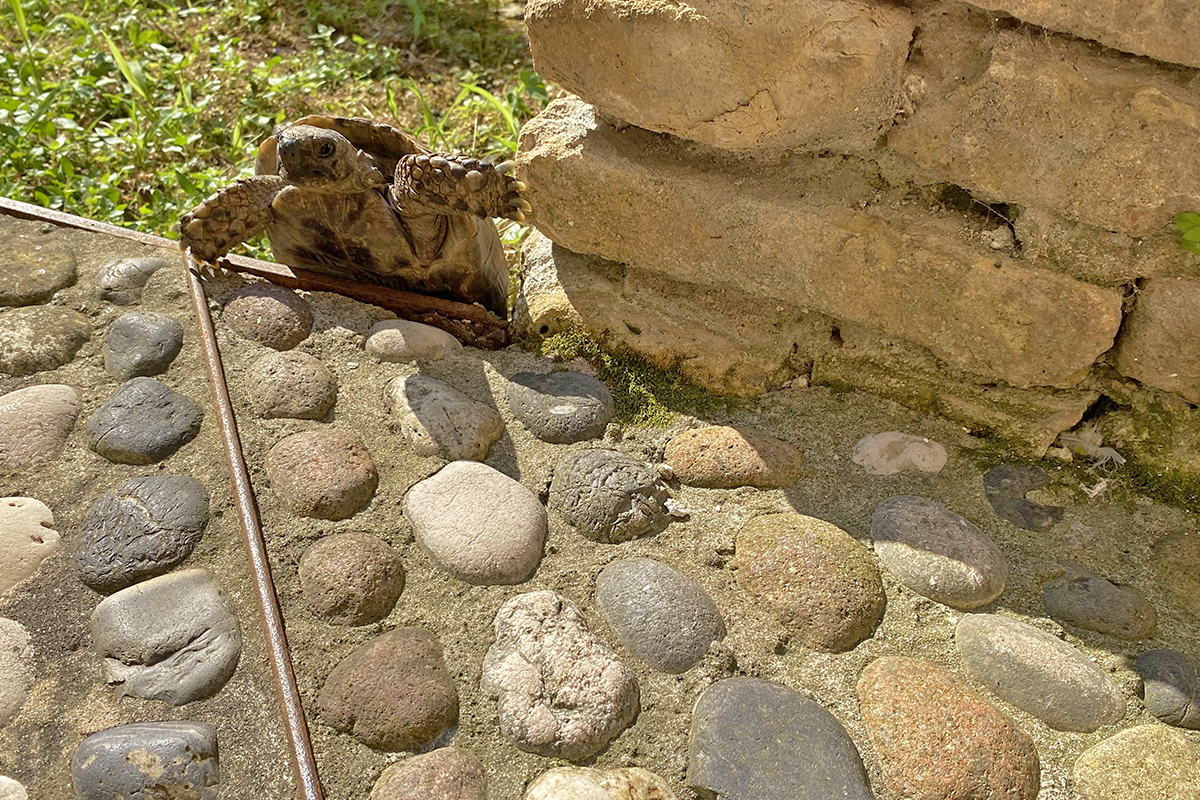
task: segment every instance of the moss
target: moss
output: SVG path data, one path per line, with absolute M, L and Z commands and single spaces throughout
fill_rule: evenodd
M 600 379 L 606 383 L 613 395 L 616 408 L 615 422 L 665 428 L 680 414 L 688 413 L 703 416 L 727 412 L 738 403 L 735 399 L 716 396 L 691 383 L 676 369 L 665 369 L 632 354 L 608 351 L 580 329 L 572 329 L 538 341 L 526 342 L 527 347 L 543 355 L 568 360 L 583 358 L 593 365 Z

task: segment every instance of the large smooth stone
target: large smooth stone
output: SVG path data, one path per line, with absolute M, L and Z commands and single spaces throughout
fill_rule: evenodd
M 982 477 L 986 497 L 998 515 L 1020 528 L 1035 531 L 1045 531 L 1061 520 L 1064 510 L 1060 507 L 1037 504 L 1024 498 L 1026 493 L 1049 486 L 1050 482 L 1049 474 L 1035 465 L 1007 466 L 992 468 Z
M 330 674 L 317 699 L 317 707 L 322 719 L 336 730 L 347 733 L 372 749 L 388 751 L 419 750 L 427 747 L 458 720 L 459 702 L 453 678 L 446 669 L 441 646 L 435 635 L 422 628 L 407 627 L 394 629 L 367 642 L 341 661 Z
M 967 669 L 995 694 L 1057 730 L 1089 733 L 1104 725 L 1118 722 L 1125 714 L 1125 700 L 1118 688 L 1101 669 L 1081 652 L 1054 636 L 1019 621 L 991 614 L 971 614 L 964 617 L 956 628 L 955 641 Z
M 119 317 L 110 324 L 106 330 L 103 347 L 106 371 L 120 380 L 141 376 L 151 376 L 165 373 L 182 348 L 184 333 L 182 324 L 171 315 L 155 312 L 130 312 Z
M 35 499 L 22 497 L 0 498 L 0 594 L 4 594 L 35 573 L 43 561 L 57 550 L 60 542 L 59 532 L 54 529 L 54 515 L 46 505 Z
M 81 398 L 73 387 L 58 384 L 32 386 L 10 392 L 0 397 L 0 473 L 28 469 L 53 460 L 60 455 L 74 427 L 82 408 Z
M 487 800 L 487 773 L 480 760 L 467 751 L 452 746 L 439 748 L 427 753 L 418 755 L 387 767 L 380 776 L 371 791 L 370 800 Z
M 504 432 L 505 426 L 499 413 L 489 405 L 474 400 L 443 381 L 420 374 L 393 379 L 384 388 L 385 409 L 399 419 L 403 437 L 416 455 L 427 457 L 438 456 L 448 460 L 484 460 L 490 448 Z
M 118 305 L 130 305 L 140 301 L 145 288 L 153 274 L 162 269 L 171 267 L 171 263 L 159 257 L 137 257 L 115 260 L 107 263 L 96 273 L 95 294 L 98 299 Z
M 895 796 L 916 800 L 1034 800 L 1040 788 L 1039 756 L 1032 739 L 998 708 L 945 669 L 914 658 L 886 656 L 873 661 L 861 674 L 857 687 L 863 721 L 880 762 L 885 787 Z
M 1142 653 L 1137 659 L 1136 665 L 1144 683 L 1144 698 L 1147 711 L 1166 724 L 1200 731 L 1200 675 L 1195 661 L 1183 653 L 1165 648 Z
M 150 377 L 137 377 L 124 382 L 87 420 L 85 434 L 89 447 L 111 461 L 127 464 L 144 465 L 160 461 L 170 456 L 199 433 L 203 417 L 203 409 L 189 398 Z
M 378 484 L 378 474 L 368 451 L 358 435 L 348 430 L 322 428 L 290 435 L 276 443 L 266 456 L 267 476 L 272 487 L 291 510 L 299 515 L 332 520 L 341 520 L 351 516 L 372 500 Z
M 741 800 L 874 800 L 859 753 L 842 724 L 821 705 L 778 683 L 750 677 L 732 677 L 711 684 L 697 699 L 691 723 L 687 784 L 702 797 Z
M 306 605 L 321 619 L 338 625 L 363 625 L 383 619 L 391 612 L 405 586 L 405 572 L 398 554 L 386 542 L 369 533 L 351 531 L 324 537 L 306 550 L 299 562 L 299 581 Z
M 75 752 L 72 765 L 72 782 L 79 800 L 165 800 L 172 797 L 181 800 L 217 800 L 219 789 L 218 749 L 216 732 L 213 726 L 204 722 L 181 721 L 137 723 L 102 730 L 84 739 Z
M 10 619 L 0 618 L 0 728 L 5 727 L 16 718 L 27 699 L 34 685 L 33 650 L 29 634 L 20 623 Z
M 54 242 L 31 240 L 23 236 L 6 238 L 0 246 L 0 306 L 24 306 L 49 300 L 56 291 L 74 284 L 77 279 L 77 267 L 75 255 L 67 248 Z
M 788 632 L 803 645 L 827 652 L 842 652 L 853 648 L 872 634 L 885 612 L 886 598 L 880 573 L 870 552 L 837 526 L 817 518 L 791 513 L 761 515 L 750 520 L 736 536 L 737 579 L 739 586 L 762 600 L 765 608 L 775 613 Z
M 280 351 L 291 349 L 310 335 L 313 324 L 312 308 L 309 303 L 289 289 L 269 283 L 255 283 L 237 290 L 229 298 L 222 313 L 222 321 L 231 329 L 243 337 Z
M 103 659 L 106 682 L 119 685 L 118 693 L 180 705 L 213 696 L 235 671 L 241 651 L 241 633 L 229 600 L 214 575 L 205 569 L 190 569 L 171 573 L 126 588 L 101 601 L 91 615 L 92 642 Z
M 578 762 L 596 754 L 635 720 L 640 707 L 637 679 L 608 646 L 590 633 L 580 607 L 550 590 L 517 595 L 500 607 L 494 622 L 497 638 L 485 656 L 480 689 L 497 700 L 501 731 L 519 750 Z
M 1121 731 L 1084 751 L 1076 761 L 1072 773 L 1078 792 L 1088 800 L 1193 800 L 1200 796 L 1200 747 L 1180 731 L 1162 725 L 1143 725 Z
M 510 410 L 537 438 L 550 443 L 567 444 L 600 437 L 615 413 L 614 400 L 607 386 L 596 378 L 579 372 L 563 371 L 546 374 L 520 373 L 513 375 L 508 386 L 507 397 Z
M 504 585 L 521 583 L 531 577 L 540 562 L 547 531 L 546 511 L 535 495 L 521 484 L 487 465 L 472 461 L 456 461 L 447 465 L 434 475 L 414 485 L 403 498 L 403 513 L 411 524 L 418 544 L 440 568 L 460 580 L 477 585 Z
M 413 321 L 394 319 L 379 322 L 372 326 L 368 333 L 364 346 L 367 353 L 381 362 L 404 363 L 419 360 L 436 360 L 462 352 L 463 346 L 454 336 L 447 332 L 429 325 Z
M 783 488 L 796 483 L 803 466 L 803 452 L 792 445 L 753 428 L 742 426 L 709 426 L 686 431 L 671 439 L 666 448 L 665 460 L 681 483 L 704 488 L 736 488 L 742 486 L 753 486 L 761 488 Z
M 725 637 L 726 629 L 719 611 L 709 595 L 692 579 L 677 569 L 649 558 L 629 558 L 610 562 L 597 578 L 596 600 L 606 620 L 623 644 L 641 659 L 660 671 L 671 673 L 685 672 L 703 659 L 710 644 Z
M 896 496 L 877 505 L 872 517 L 871 533 L 877 555 L 887 568 L 906 586 L 919 594 L 957 609 L 971 609 L 991 602 L 1002 594 L 1007 581 L 1008 569 L 1003 553 L 983 530 L 959 515 L 928 499 L 912 496 Z
M 209 517 L 209 494 L 201 483 L 191 476 L 155 475 L 130 480 L 99 498 L 89 508 L 74 558 L 77 571 L 85 584 L 101 593 L 110 593 L 151 577 L 165 573 L 186 560 L 201 539 Z
M 91 322 L 87 317 L 71 309 L 55 306 L 32 306 L 0 312 L 0 371 L 16 376 L 23 376 L 57 368 L 73 360 L 77 352 L 91 338 Z
M 527 787 L 523 800 L 677 800 L 677 796 L 661 777 L 644 769 L 636 767 L 608 770 L 572 766 L 554 768 L 542 774 Z
M 270 352 L 255 361 L 247 372 L 246 383 L 251 407 L 256 416 L 269 419 L 286 418 L 319 420 L 324 418 L 336 403 L 338 388 L 337 379 L 329 368 L 314 356 L 299 351 Z
M 1120 586 L 1073 563 L 1063 562 L 1064 574 L 1043 584 L 1043 603 L 1049 616 L 1056 620 L 1085 629 L 1132 640 L 1148 639 L 1153 634 L 1156 624 L 1156 613 L 1147 600 L 1135 588 Z
M 601 449 L 587 449 L 568 454 L 555 467 L 550 489 L 549 506 L 586 538 L 603 543 L 617 543 L 660 532 L 668 526 L 672 518 L 666 506 L 668 491 L 660 476 L 646 464 L 623 453 Z

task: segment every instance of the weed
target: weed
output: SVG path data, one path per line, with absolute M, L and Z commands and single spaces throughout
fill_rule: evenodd
M 1176 215 L 1175 223 L 1181 234 L 1180 245 L 1185 249 L 1200 256 L 1200 214 L 1189 212 Z

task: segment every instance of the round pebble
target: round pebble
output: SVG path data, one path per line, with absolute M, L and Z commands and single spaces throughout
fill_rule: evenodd
M 960 621 L 955 631 L 955 641 L 967 669 L 995 694 L 1057 730 L 1089 733 L 1104 725 L 1118 722 L 1125 713 L 1125 701 L 1119 689 L 1098 666 L 1070 645 L 1048 633 L 1016 620 L 989 614 L 969 614 Z
M 357 435 L 349 431 L 336 429 L 322 429 L 290 435 L 279 442 L 269 451 L 266 461 L 268 481 L 291 511 L 304 516 L 333 520 L 346 519 L 371 501 L 378 483 L 378 476 L 370 455 Z
M 477 757 L 457 747 L 442 747 L 422 755 L 418 755 L 387 767 L 373 787 L 369 800 L 487 800 L 487 778 L 485 769 Z
M 1156 615 L 1149 602 L 1131 587 L 1119 586 L 1075 564 L 1063 562 L 1064 574 L 1043 584 L 1043 602 L 1049 616 L 1062 623 L 1131 640 L 1147 639 L 1153 634 L 1156 624 Z
M 1194 730 L 1200 730 L 1200 680 L 1196 662 L 1185 654 L 1174 650 L 1160 649 L 1143 653 L 1137 659 L 1136 665 L 1144 683 L 1144 700 L 1147 711 L 1166 724 Z
M 347 532 L 324 537 L 305 551 L 299 562 L 299 580 L 305 602 L 315 615 L 332 624 L 358 626 L 381 620 L 389 614 L 404 589 L 405 573 L 399 556 L 387 543 L 370 533 Z
M 55 306 L 34 306 L 14 309 L 0 313 L 0 371 L 16 376 L 23 376 L 57 368 L 70 362 L 82 346 L 90 340 L 91 324 L 87 317 L 73 310 Z
M 187 798 L 191 800 L 217 800 L 219 789 L 218 751 L 216 730 L 206 722 L 182 721 L 137 723 L 102 730 L 84 739 L 75 751 L 72 767 L 72 781 L 79 800 L 154 800 L 158 798 Z
M 614 400 L 606 385 L 592 376 L 572 371 L 564 371 L 547 374 L 521 373 L 513 375 L 508 386 L 507 399 L 510 410 L 537 438 L 550 443 L 567 444 L 603 436 L 605 429 L 615 412 Z
M 485 655 L 480 689 L 497 700 L 501 731 L 519 750 L 577 762 L 595 755 L 635 720 L 639 710 L 639 692 L 636 678 L 611 649 L 589 631 L 580 607 L 552 591 L 539 591 L 515 596 L 499 608 L 494 623 L 497 639 Z
M 883 617 L 886 598 L 880 574 L 869 551 L 838 527 L 823 520 L 794 513 L 759 515 L 748 522 L 738 534 L 736 543 L 737 577 L 739 586 L 765 601 L 765 605 L 779 617 L 787 631 L 804 645 L 824 652 L 842 652 L 853 648 L 871 635 Z
M 684 673 L 704 658 L 710 644 L 723 638 L 726 632 L 724 622 L 712 599 L 696 582 L 675 568 L 648 558 L 628 558 L 608 563 L 597 579 L 596 600 L 606 620 L 621 642 L 636 655 L 656 669 L 670 673 Z
M 986 496 L 998 515 L 1020 528 L 1035 531 L 1046 531 L 1061 519 L 1064 512 L 1064 508 L 1033 503 L 1024 497 L 1027 492 L 1047 487 L 1051 483 L 1048 474 L 1039 467 L 1031 465 L 1019 466 L 1000 466 L 988 471 L 982 478 Z
M 150 377 L 137 377 L 124 382 L 86 421 L 85 436 L 88 446 L 103 457 L 118 463 L 144 465 L 164 460 L 197 436 L 203 419 L 203 409 L 191 399 Z
M 0 594 L 6 593 L 37 571 L 43 561 L 57 550 L 60 540 L 59 533 L 55 530 L 53 513 L 46 505 L 35 499 L 22 497 L 0 498 Z
M 617 543 L 660 532 L 668 526 L 672 519 L 666 505 L 668 498 L 667 488 L 657 473 L 647 465 L 625 454 L 610 450 L 590 449 L 574 452 L 564 457 L 555 468 L 550 489 L 549 506 L 586 538 L 602 543 Z
M 876 553 L 887 569 L 906 586 L 921 595 L 957 609 L 971 609 L 992 602 L 1003 593 L 1008 577 L 1007 563 L 1002 552 L 983 530 L 959 515 L 928 499 L 912 496 L 897 496 L 880 503 L 873 513 L 871 531 Z
M 106 263 L 97 274 L 95 290 L 98 299 L 118 305 L 130 305 L 140 301 L 145 287 L 153 274 L 161 269 L 171 267 L 170 262 L 158 257 L 141 257 L 137 258 L 119 259 Z
M 449 460 L 483 460 L 491 447 L 505 431 L 503 420 L 498 412 L 490 406 L 472 399 L 443 381 L 423 375 L 395 378 L 384 387 L 385 409 L 399 419 L 403 437 L 415 454 L 425 457 L 437 456 Z
M 752 677 L 731 677 L 709 685 L 699 697 L 692 713 L 687 784 L 702 797 L 717 797 L 732 800 L 872 800 L 873 796 L 859 753 L 843 726 L 827 709 L 781 684 Z
M 243 337 L 277 350 L 289 350 L 309 336 L 313 325 L 312 307 L 303 299 L 287 288 L 268 283 L 256 283 L 235 291 L 226 303 L 221 320 L 231 329 Z
M 677 800 L 677 796 L 662 778 L 647 770 L 636 767 L 612 770 L 570 766 L 552 769 L 538 777 L 526 790 L 523 800 L 625 800 Z
M 421 323 L 405 320 L 392 319 L 379 322 L 372 326 L 368 333 L 365 343 L 365 351 L 380 362 L 405 363 L 420 360 L 437 360 L 462 352 L 463 346 L 454 336 L 443 330 Z
M 187 559 L 201 539 L 209 517 L 209 495 L 202 483 L 189 476 L 157 475 L 132 479 L 98 498 L 88 510 L 74 559 L 77 572 L 84 583 L 97 591 L 107 594 L 169 571 Z
M 317 358 L 306 353 L 292 351 L 268 353 L 254 362 L 247 371 L 246 380 L 251 407 L 254 414 L 263 418 L 323 419 L 335 405 L 338 391 L 338 382 L 331 370 Z
M 33 658 L 33 650 L 29 635 L 22 625 L 14 620 L 4 618 L 0 618 L 0 728 L 5 727 L 16 718 L 27 699 L 34 685 Z
M 852 454 L 852 462 L 863 466 L 868 474 L 889 475 L 908 470 L 930 473 L 940 472 L 947 462 L 947 452 L 943 446 L 926 438 L 896 431 L 889 431 L 866 436 L 857 443 Z
M 0 775 L 0 800 L 28 800 L 28 795 L 24 786 L 15 780 Z
M 1077 759 L 1072 773 L 1077 791 L 1088 800 L 1194 800 L 1200 795 L 1200 747 L 1181 732 L 1162 725 L 1144 725 L 1123 730 L 1086 750 Z
M 165 373 L 182 348 L 184 333 L 182 324 L 171 315 L 155 312 L 130 312 L 119 317 L 111 323 L 106 330 L 103 348 L 106 371 L 120 380 L 141 376 L 151 376 Z
M 454 461 L 434 475 L 414 485 L 403 498 L 403 513 L 412 526 L 416 541 L 438 567 L 460 580 L 477 585 L 504 585 L 521 583 L 531 577 L 541 560 L 547 529 L 546 511 L 535 495 L 522 485 L 487 465 L 472 461 Z
M 29 386 L 0 396 L 0 472 L 28 469 L 53 460 L 60 455 L 73 429 L 82 409 L 82 401 L 77 391 L 69 386 L 58 384 Z
M 191 569 L 170 573 L 133 585 L 102 600 L 91 615 L 91 637 L 96 648 L 103 657 L 106 682 L 118 685 L 118 694 L 164 701 L 176 706 L 213 696 L 232 677 L 241 652 L 241 635 L 236 617 L 216 577 L 205 569 Z
M 799 477 L 803 466 L 803 454 L 798 448 L 755 429 L 742 426 L 710 426 L 687 431 L 673 438 L 666 447 L 665 460 L 681 483 L 704 488 L 734 488 L 742 486 L 753 486 L 761 488 L 783 488 L 794 484 Z
M 914 658 L 885 656 L 872 662 L 863 672 L 857 686 L 863 722 L 880 762 L 884 785 L 892 795 L 913 800 L 989 800 L 994 797 L 1009 800 L 1034 800 L 1040 789 L 1039 759 L 1033 740 L 984 697 L 961 682 L 952 672 Z
M 0 248 L 0 306 L 23 306 L 46 301 L 58 290 L 74 284 L 77 278 L 77 266 L 74 254 L 64 246 L 51 242 L 32 241 L 24 237 L 7 238 Z
M 408 627 L 395 629 L 368 641 L 340 662 L 330 674 L 317 699 L 317 707 L 322 719 L 336 730 L 353 735 L 355 739 L 374 749 L 387 751 L 418 750 L 426 747 L 458 721 L 459 703 L 453 679 L 445 667 L 440 644 L 433 634 L 422 628 Z

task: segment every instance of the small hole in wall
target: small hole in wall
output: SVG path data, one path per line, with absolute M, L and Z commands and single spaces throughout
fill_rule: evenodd
M 835 326 L 831 328 L 830 339 L 833 345 L 840 348 L 844 344 L 842 336 L 839 328 Z
M 548 325 L 542 325 L 539 329 L 540 335 L 544 335 L 548 334 L 550 329 Z

